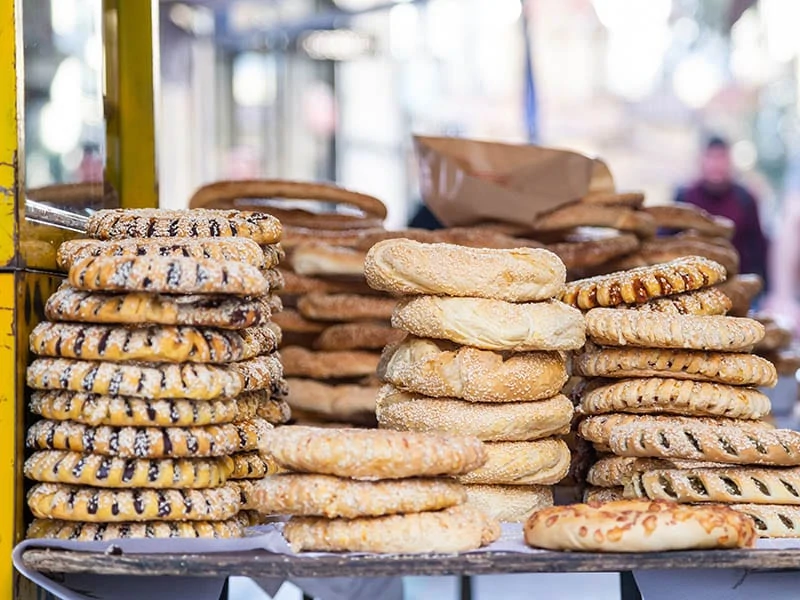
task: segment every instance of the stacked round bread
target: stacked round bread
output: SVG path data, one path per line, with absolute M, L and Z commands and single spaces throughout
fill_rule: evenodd
M 753 517 L 759 536 L 797 536 L 800 527 L 800 432 L 774 429 L 762 420 L 770 411 L 770 400 L 756 388 L 773 386 L 777 380 L 774 365 L 750 352 L 764 337 L 764 326 L 752 319 L 724 316 L 732 303 L 714 285 L 725 279 L 725 267 L 701 257 L 689 257 L 672 262 L 570 283 L 562 299 L 586 311 L 587 345 L 573 360 L 573 373 L 587 378 L 579 392 L 581 421 L 577 432 L 595 446 L 602 458 L 589 470 L 586 500 L 640 497 L 684 503 L 725 503 Z
M 464 487 L 452 478 L 465 475 L 486 463 L 487 455 L 482 443 L 474 437 L 367 430 L 287 426 L 267 432 L 262 447 L 286 473 L 267 477 L 256 484 L 252 495 L 254 508 L 265 515 L 291 515 L 283 534 L 295 552 L 311 551 L 399 553 L 458 552 L 476 549 L 499 539 L 500 525 L 467 503 Z
M 445 432 L 473 435 L 485 442 L 488 460 L 484 466 L 458 479 L 467 486 L 469 501 L 500 521 L 522 521 L 538 508 L 552 504 L 552 485 L 563 479 L 570 466 L 570 452 L 560 436 L 568 432 L 574 410 L 571 401 L 559 393 L 567 379 L 566 351 L 582 347 L 585 337 L 582 313 L 554 299 L 564 289 L 565 266 L 552 252 L 540 249 L 479 249 L 447 244 L 426 244 L 404 239 L 379 241 L 367 254 L 365 269 L 368 284 L 376 289 L 403 295 L 392 317 L 392 325 L 408 334 L 402 341 L 385 348 L 377 374 L 386 385 L 379 391 L 377 414 L 381 428 L 423 432 Z
M 281 307 L 273 293 L 281 281 L 274 269 L 280 258 L 281 224 L 273 217 L 232 211 L 100 211 L 88 221 L 88 233 L 97 239 L 66 241 L 57 252 L 60 266 L 68 272 L 68 280 L 45 304 L 46 319 L 30 334 L 30 350 L 39 357 L 27 369 L 32 411 L 43 418 L 28 429 L 27 446 L 35 451 L 25 463 L 24 475 L 37 482 L 27 496 L 34 518 L 28 536 L 99 540 L 123 537 L 232 537 L 241 535 L 240 488 L 230 481 L 260 478 L 267 472 L 267 463 L 258 454 L 258 442 L 271 425 L 289 420 L 288 405 L 281 399 L 285 386 L 277 348 L 281 331 L 270 322 L 271 312 Z

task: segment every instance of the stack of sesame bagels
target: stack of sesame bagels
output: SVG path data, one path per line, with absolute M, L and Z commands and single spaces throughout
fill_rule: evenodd
M 472 435 L 486 442 L 487 464 L 459 479 L 465 484 L 470 501 L 501 521 L 521 521 L 538 508 L 552 504 L 552 486 L 563 478 L 570 465 L 570 452 L 559 436 L 569 431 L 573 412 L 572 403 L 559 392 L 567 379 L 566 351 L 582 347 L 585 337 L 581 312 L 554 299 L 564 288 L 565 267 L 553 253 L 540 249 L 478 249 L 442 243 L 428 244 L 405 239 L 379 241 L 367 254 L 365 266 L 367 281 L 374 289 L 403 295 L 392 317 L 392 325 L 408 334 L 404 340 L 385 348 L 377 374 L 385 384 L 378 397 L 378 421 L 381 428 L 425 432 L 448 432 Z

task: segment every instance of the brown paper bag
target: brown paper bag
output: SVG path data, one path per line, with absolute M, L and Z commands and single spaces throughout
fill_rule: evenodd
M 414 141 L 420 169 L 421 197 L 436 217 L 446 226 L 466 226 L 484 222 L 496 221 L 530 226 L 539 214 L 575 200 L 591 192 L 614 191 L 613 179 L 607 166 L 602 161 L 574 152 L 528 145 L 515 145 L 456 138 L 444 138 L 415 136 Z

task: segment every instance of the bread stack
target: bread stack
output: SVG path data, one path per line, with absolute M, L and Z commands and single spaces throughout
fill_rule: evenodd
M 570 452 L 559 436 L 569 431 L 573 410 L 571 402 L 559 392 L 567 379 L 565 352 L 583 346 L 585 335 L 581 313 L 553 299 L 563 289 L 565 276 L 564 264 L 549 251 L 538 249 L 499 250 L 470 248 L 448 244 L 426 244 L 397 238 L 375 244 L 367 255 L 365 270 L 368 283 L 376 289 L 404 295 L 392 317 L 392 324 L 409 336 L 384 350 L 377 375 L 386 383 L 378 398 L 378 418 L 381 428 L 423 432 L 443 432 L 472 435 L 486 442 L 488 461 L 483 467 L 461 477 L 471 502 L 499 521 L 521 521 L 539 507 L 552 504 L 552 490 L 548 487 L 562 479 L 570 466 Z
M 724 316 L 731 302 L 713 286 L 726 277 L 723 266 L 699 257 L 690 257 L 673 262 L 568 284 L 563 300 L 585 310 L 588 342 L 584 351 L 573 359 L 574 373 L 588 378 L 580 396 L 580 436 L 593 443 L 602 456 L 589 472 L 587 500 L 642 496 L 685 503 L 722 502 L 753 517 L 760 536 L 796 536 L 800 531 L 800 469 L 800 436 L 797 432 L 774 429 L 762 420 L 770 412 L 770 400 L 756 388 L 775 385 L 776 373 L 772 363 L 749 352 L 764 337 L 764 327 L 755 320 Z
M 268 432 L 262 446 L 278 464 L 291 473 L 267 477 L 257 484 L 253 496 L 256 508 L 265 515 L 291 515 L 283 533 L 294 552 L 309 551 L 400 553 L 451 553 L 477 549 L 499 539 L 500 525 L 466 503 L 464 488 L 451 478 L 465 474 L 486 463 L 486 453 L 480 441 L 474 438 L 447 435 L 288 426 Z
M 279 307 L 271 293 L 278 279 L 271 272 L 279 258 L 280 223 L 273 218 L 232 211 L 100 211 L 88 221 L 88 233 L 98 239 L 67 242 L 59 248 L 59 263 L 68 273 L 68 281 L 46 302 L 46 319 L 31 333 L 30 349 L 39 356 L 28 369 L 32 411 L 43 418 L 28 430 L 27 445 L 36 452 L 25 462 L 25 475 L 38 483 L 29 491 L 28 504 L 35 517 L 28 536 L 96 540 L 129 537 L 233 537 L 241 534 L 240 489 L 229 482 L 236 477 L 263 477 L 267 464 L 257 454 L 259 440 L 271 426 L 265 418 L 277 423 L 288 419 L 288 408 L 280 398 L 284 385 L 278 353 L 279 330 L 270 325 L 271 310 Z M 235 233 L 252 239 L 231 237 Z

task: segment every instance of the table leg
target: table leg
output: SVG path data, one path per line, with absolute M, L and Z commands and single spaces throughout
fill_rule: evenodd
M 226 578 L 220 593 L 219 600 L 228 600 L 229 596 L 229 578 Z
M 621 600 L 642 600 L 642 597 L 632 572 L 628 571 L 620 572 Z
M 473 596 L 472 591 L 472 581 L 470 576 L 460 576 L 459 578 L 460 600 L 472 600 Z

